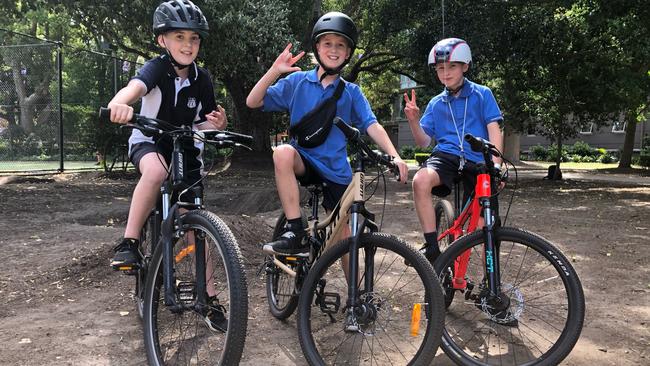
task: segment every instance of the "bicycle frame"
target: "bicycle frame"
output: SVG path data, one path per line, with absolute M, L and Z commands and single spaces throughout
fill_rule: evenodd
M 368 228 L 372 232 L 378 231 L 378 226 L 374 221 L 374 215 L 365 208 L 365 159 L 361 152 L 357 152 L 357 157 L 352 181 L 348 186 L 342 197 L 335 207 L 323 221 L 318 220 L 318 202 L 313 202 L 311 220 L 308 228 L 311 238 L 319 238 L 318 232 L 327 231 L 324 242 L 311 246 L 308 268 L 315 263 L 328 246 L 332 245 L 346 225 L 350 222 L 352 243 L 349 252 L 349 277 L 348 298 L 357 301 L 358 287 L 350 284 L 358 284 L 358 237 Z M 369 292 L 373 291 L 373 257 L 370 252 L 365 256 L 366 262 L 365 290 Z M 274 257 L 273 262 L 281 269 L 293 277 L 297 276 L 296 272 Z M 360 215 L 363 219 L 360 223 Z M 314 193 L 315 199 L 318 195 Z
M 495 253 L 498 248 L 493 236 L 494 224 L 493 213 L 490 204 L 490 200 L 492 189 L 492 180 L 487 167 L 482 164 L 478 166 L 479 172 L 476 183 L 474 192 L 471 199 L 461 212 L 455 219 L 451 227 L 439 235 L 438 241 L 450 235 L 454 241 L 467 232 L 473 232 L 478 228 L 481 212 L 483 212 L 484 222 L 483 229 L 485 241 L 484 264 L 485 269 L 491 296 L 497 296 L 500 292 L 500 275 L 498 257 Z M 454 277 L 452 283 L 454 289 L 460 290 L 464 290 L 467 285 L 465 278 L 470 254 L 468 250 L 458 258 L 454 265 Z M 460 202 L 458 190 L 459 186 L 456 182 L 455 191 L 455 207 L 458 208 Z

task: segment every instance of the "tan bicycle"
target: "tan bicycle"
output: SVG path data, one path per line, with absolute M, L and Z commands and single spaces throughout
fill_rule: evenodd
M 346 136 L 354 152 L 352 181 L 334 210 L 324 220 L 319 220 L 318 209 L 322 186 L 309 186 L 310 200 L 306 208 L 310 215 L 302 214 L 310 245 L 309 257 L 287 256 L 268 256 L 265 264 L 267 297 L 271 313 L 278 319 L 287 319 L 298 307 L 298 328 L 301 347 L 310 365 L 355 364 L 429 365 L 440 345 L 444 315 L 444 296 L 439 282 L 426 258 L 398 237 L 381 232 L 374 215 L 364 207 L 367 199 L 365 170 L 371 165 L 388 167 L 397 171 L 391 157 L 374 152 L 360 137 L 360 132 L 337 118 L 334 123 Z M 275 225 L 274 239 L 283 234 L 286 218 L 282 214 Z M 345 240 L 335 241 L 343 229 L 349 223 L 352 235 Z M 406 267 L 405 260 L 412 265 Z

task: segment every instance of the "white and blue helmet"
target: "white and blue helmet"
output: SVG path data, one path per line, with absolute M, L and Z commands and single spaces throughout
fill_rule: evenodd
M 428 65 L 432 66 L 437 63 L 452 62 L 460 62 L 468 64 L 472 61 L 472 57 L 470 47 L 464 40 L 457 38 L 446 38 L 436 43 L 431 50 L 428 57 Z

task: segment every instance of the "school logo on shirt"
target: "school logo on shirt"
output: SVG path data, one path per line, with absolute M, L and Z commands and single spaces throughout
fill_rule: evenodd
M 189 99 L 188 97 L 187 107 L 190 108 L 195 108 L 196 106 L 196 99 L 192 97 L 190 97 Z

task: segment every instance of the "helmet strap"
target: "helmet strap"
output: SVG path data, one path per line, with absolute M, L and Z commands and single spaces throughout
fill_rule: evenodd
M 188 65 L 184 65 L 179 63 L 174 59 L 172 55 L 166 47 L 164 39 L 164 37 L 163 36 L 162 41 L 163 45 L 165 45 L 165 51 L 169 57 L 169 59 L 172 65 L 180 70 L 184 69 L 190 66 L 188 63 Z
M 464 84 L 464 79 L 463 81 L 457 88 L 453 89 L 452 89 L 447 86 L 445 86 L 445 90 L 447 90 L 450 95 L 455 95 L 463 88 Z

